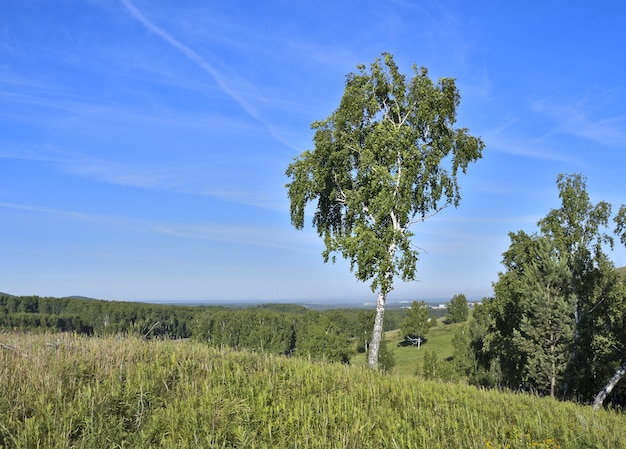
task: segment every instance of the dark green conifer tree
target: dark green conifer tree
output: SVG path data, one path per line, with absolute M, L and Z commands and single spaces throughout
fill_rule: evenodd
M 522 293 L 521 298 L 523 313 L 519 326 L 513 333 L 513 341 L 525 354 L 525 380 L 542 394 L 548 394 L 552 397 L 556 397 L 557 387 L 562 387 L 569 361 L 574 340 L 574 313 L 576 306 L 576 298 L 571 291 L 571 274 L 566 261 L 560 260 L 547 238 L 536 238 L 531 261 L 525 269 L 521 279 Z

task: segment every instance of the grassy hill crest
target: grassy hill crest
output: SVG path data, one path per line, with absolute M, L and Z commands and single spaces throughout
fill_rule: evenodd
M 626 448 L 626 419 L 623 414 L 602 410 L 594 413 L 590 407 L 526 395 L 480 390 L 469 386 L 435 382 L 408 376 L 378 373 L 356 366 L 312 362 L 308 360 L 216 349 L 191 341 L 146 341 L 139 338 L 91 338 L 61 334 L 33 335 L 0 333 L 0 389 L 4 392 L 0 407 L 0 445 L 6 448 L 40 447 L 55 448 L 149 447 L 172 448 L 212 447 L 289 448 L 547 448 Z

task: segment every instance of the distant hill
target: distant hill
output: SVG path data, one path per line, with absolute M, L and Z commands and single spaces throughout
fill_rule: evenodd
M 621 275 L 626 277 L 626 266 L 623 267 L 617 268 L 616 267 L 616 271 L 621 274 Z
M 72 296 L 68 296 L 60 298 L 61 299 L 72 299 L 91 300 L 95 300 L 97 299 L 78 295 L 77 295 L 70 295 Z M 16 297 L 16 295 L 11 294 L 3 292 L 0 292 L 0 296 Z M 36 295 L 21 295 L 24 296 L 38 296 Z
M 78 295 L 73 295 L 64 297 L 62 298 L 66 299 L 71 299 L 86 300 L 90 300 L 97 301 L 100 299 L 94 298 Z

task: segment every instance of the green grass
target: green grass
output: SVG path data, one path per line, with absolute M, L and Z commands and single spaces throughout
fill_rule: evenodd
M 438 360 L 443 361 L 453 356 L 453 348 L 452 341 L 457 328 L 465 323 L 451 324 L 447 325 L 443 323 L 443 319 L 440 319 L 435 327 L 431 328 L 426 336 L 427 342 L 419 348 L 412 346 L 400 346 L 399 344 L 404 340 L 399 329 L 384 333 L 389 348 L 393 351 L 395 362 L 393 373 L 398 375 L 409 376 L 421 375 L 424 355 L 427 350 L 436 353 Z M 357 354 L 350 362 L 356 366 L 366 366 L 366 354 Z
M 65 335 L 27 335 L 10 333 L 0 334 L 0 436 L 0 448 L 318 448 L 611 448 L 626 447 L 626 418 L 623 414 L 526 395 L 513 395 L 460 385 L 427 381 L 411 376 L 375 373 L 360 367 L 311 362 L 307 360 L 214 349 L 191 341 L 145 341 L 135 338 L 89 338 Z

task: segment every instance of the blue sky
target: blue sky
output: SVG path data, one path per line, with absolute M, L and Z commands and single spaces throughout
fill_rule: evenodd
M 346 75 L 360 63 L 369 64 L 383 52 L 392 52 L 402 72 L 410 74 L 412 64 L 428 67 L 431 77 L 455 77 L 462 97 L 457 124 L 486 141 L 484 156 L 460 179 L 462 203 L 415 227 L 414 244 L 422 249 L 415 283 L 397 283 L 391 299 L 444 299 L 461 292 L 472 298 L 491 295 L 510 231 L 533 231 L 537 220 L 559 205 L 555 180 L 559 173 L 584 173 L 592 200 L 626 204 L 626 32 L 626 4 L 618 2 L 375 1 L 302 1 L 230 2 L 131 0 L 8 0 L 2 3 L 0 20 L 0 291 L 20 295 L 62 296 L 78 295 L 117 300 L 219 301 L 374 300 L 368 285 L 356 282 L 346 262 L 323 264 L 322 243 L 310 226 L 299 232 L 290 226 L 285 171 L 292 158 L 312 147 L 311 122 L 327 117 L 339 105 Z M 626 265 L 624 246 L 609 254 L 618 266 Z

